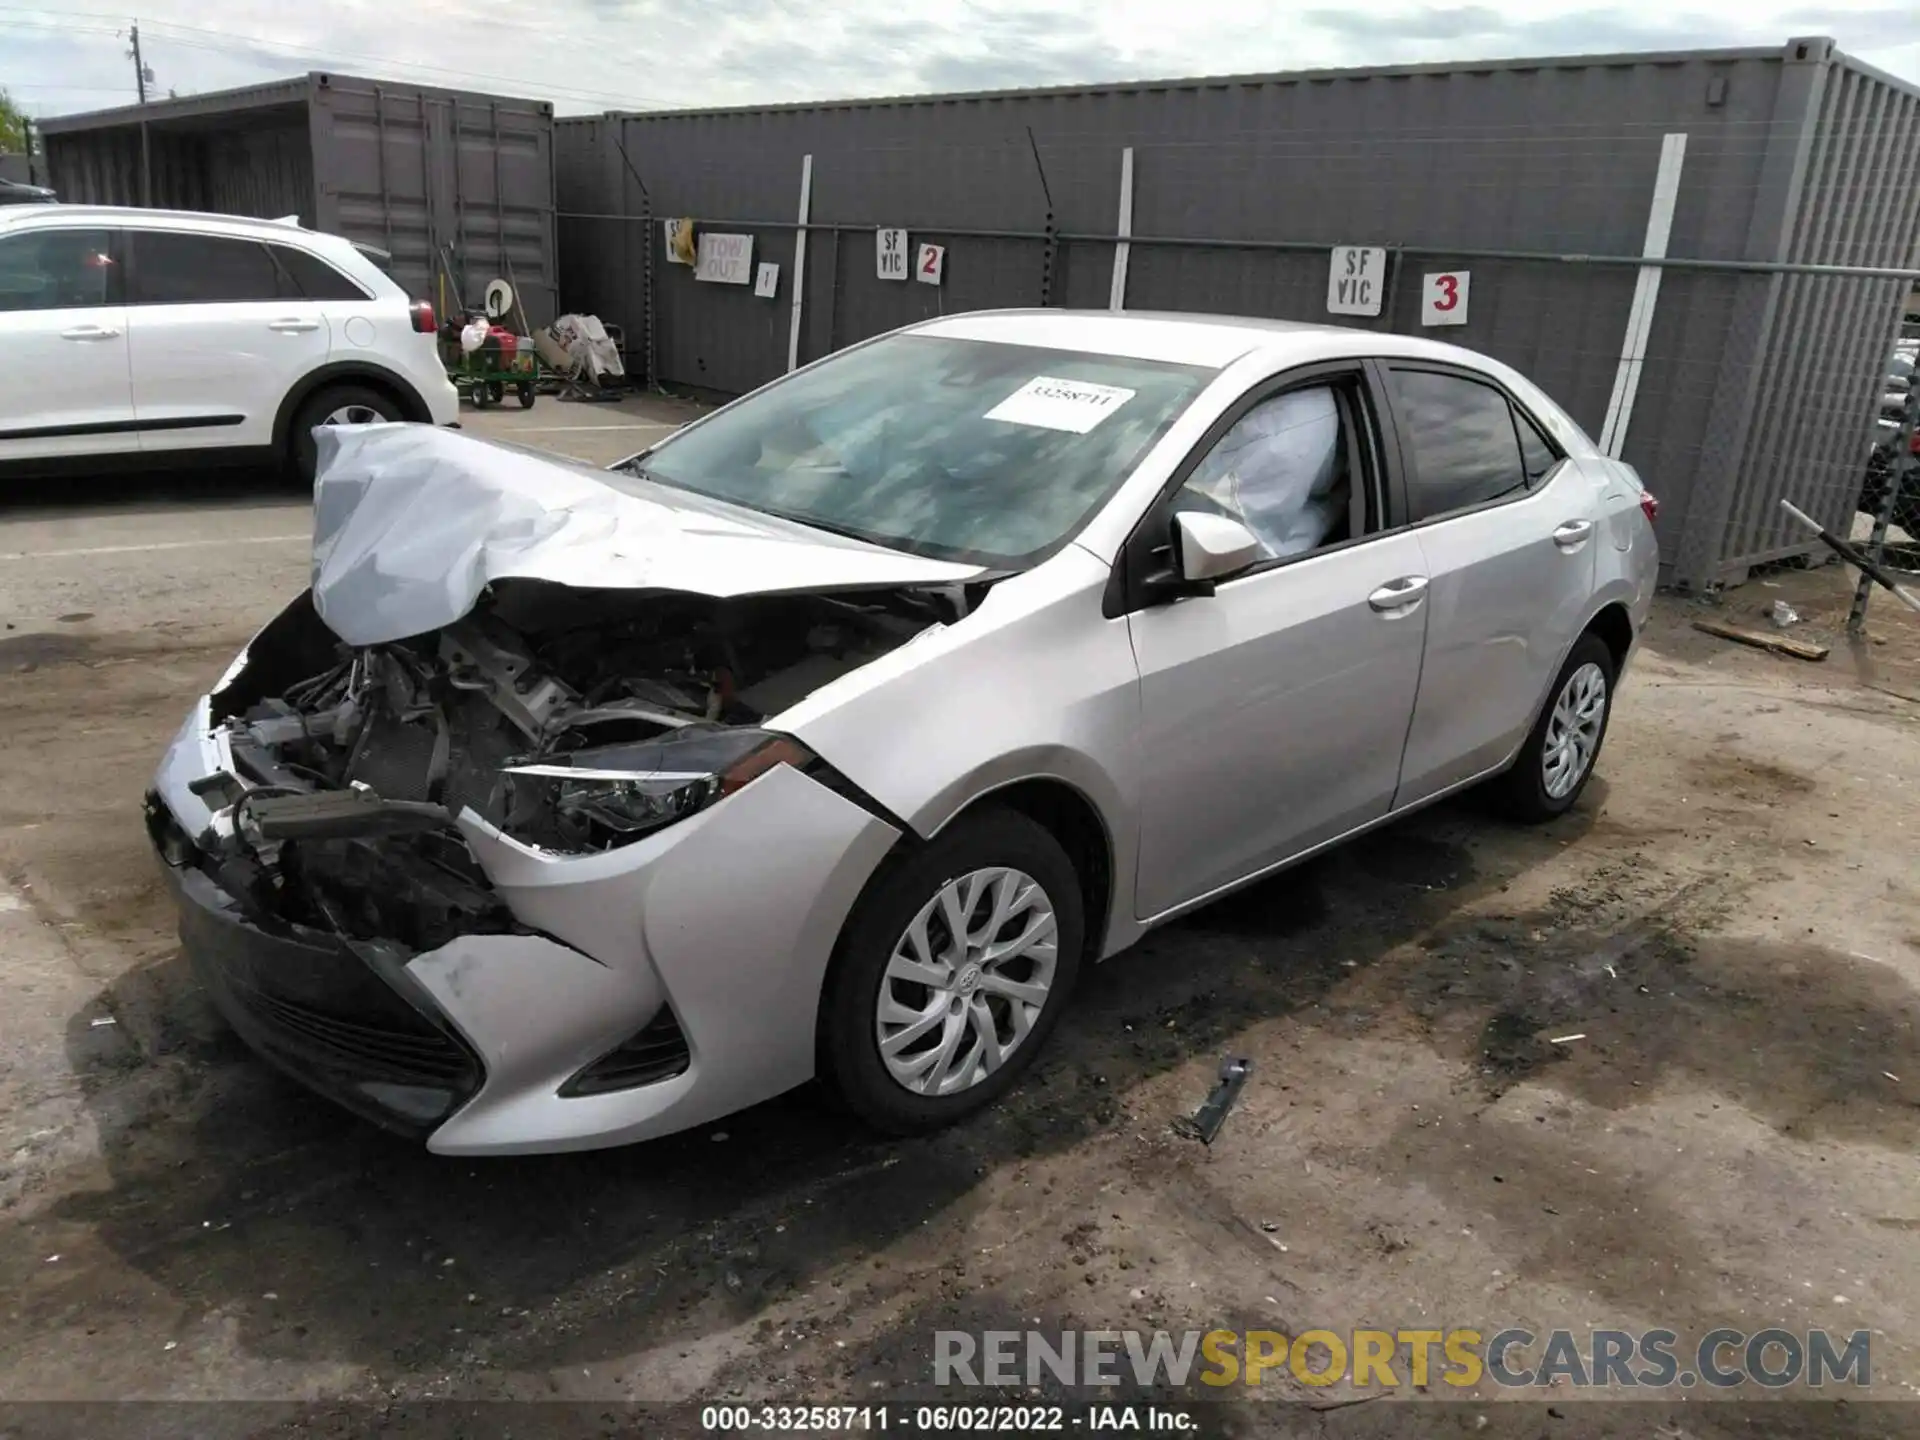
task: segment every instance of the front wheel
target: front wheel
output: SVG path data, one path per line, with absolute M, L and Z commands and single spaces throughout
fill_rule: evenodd
M 1545 821 L 1566 813 L 1576 803 L 1597 761 L 1609 721 L 1616 670 L 1611 650 L 1597 635 L 1585 634 L 1576 642 L 1554 683 L 1551 695 L 1511 768 L 1490 785 L 1491 794 L 1501 808 L 1513 818 L 1528 822 Z
M 1076 978 L 1085 931 L 1079 880 L 1061 844 L 1041 825 L 1011 810 L 992 809 L 964 818 L 880 875 L 855 910 L 831 967 L 819 1017 L 820 1071 L 850 1109 L 880 1130 L 903 1134 L 935 1129 L 984 1107 L 1014 1084 L 1056 1025 Z

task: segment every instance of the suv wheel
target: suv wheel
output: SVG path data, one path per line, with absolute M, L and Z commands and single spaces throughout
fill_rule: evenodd
M 362 425 L 404 420 L 400 406 L 388 395 L 365 386 L 351 385 L 323 386 L 307 399 L 295 414 L 288 441 L 290 465 L 299 480 L 310 485 L 315 473 L 317 447 L 312 431 L 322 425 Z

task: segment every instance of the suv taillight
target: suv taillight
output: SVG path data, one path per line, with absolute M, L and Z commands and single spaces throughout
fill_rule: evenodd
M 1643 490 L 1639 499 L 1639 505 L 1651 526 L 1656 522 L 1659 511 L 1659 503 L 1657 499 L 1651 492 Z
M 412 327 L 416 333 L 433 334 L 437 333 L 437 321 L 434 309 L 430 301 L 415 301 L 410 308 Z

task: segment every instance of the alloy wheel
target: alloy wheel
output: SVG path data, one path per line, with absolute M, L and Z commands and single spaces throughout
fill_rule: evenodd
M 1040 884 L 1021 870 L 988 866 L 950 880 L 921 908 L 893 948 L 877 996 L 876 1033 L 882 1060 L 895 1082 L 918 1095 L 951 1095 L 972 1087 L 999 1069 L 1028 1036 L 1050 998 L 1058 957 L 1058 927 L 1053 904 Z
M 1599 665 L 1591 662 L 1581 665 L 1568 678 L 1554 701 L 1542 749 L 1542 778 L 1547 795 L 1556 800 L 1565 798 L 1587 773 L 1598 750 L 1607 704 L 1607 678 Z
M 322 423 L 328 425 L 362 425 L 383 423 L 385 418 L 378 410 L 363 404 L 349 404 L 340 407 L 328 415 Z

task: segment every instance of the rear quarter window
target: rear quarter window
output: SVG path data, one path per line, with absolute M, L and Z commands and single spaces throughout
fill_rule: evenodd
M 322 259 L 303 250 L 283 245 L 271 245 L 270 249 L 290 287 L 287 298 L 302 298 L 319 301 L 351 301 L 369 299 L 365 289 Z

